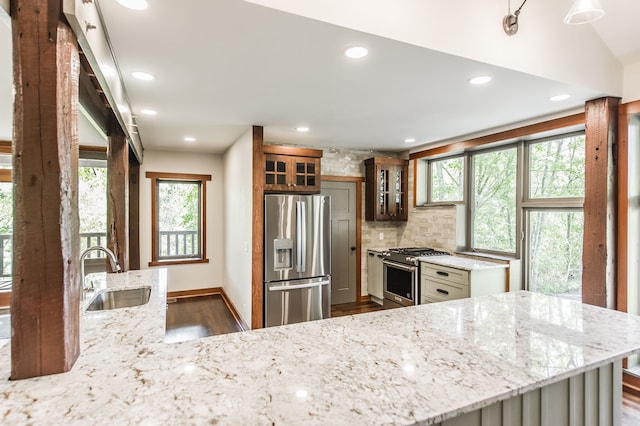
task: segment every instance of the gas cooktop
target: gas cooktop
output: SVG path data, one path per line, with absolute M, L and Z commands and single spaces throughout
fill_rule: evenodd
M 432 248 L 416 247 L 411 247 L 407 248 L 391 248 L 382 253 L 387 259 L 393 261 L 401 263 L 417 265 L 418 261 L 417 260 L 418 257 L 431 256 L 448 255 L 451 253 L 436 250 Z

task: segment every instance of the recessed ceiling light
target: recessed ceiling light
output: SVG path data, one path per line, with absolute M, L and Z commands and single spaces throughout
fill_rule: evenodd
M 157 115 L 157 111 L 149 109 L 143 109 L 139 111 L 142 112 L 140 113 L 147 115 Z
M 490 76 L 484 75 L 480 75 L 482 76 L 477 76 L 470 79 L 469 78 L 469 83 L 473 85 L 480 85 L 489 83 L 492 79 Z
M 407 138 L 403 141 L 406 143 L 412 143 L 416 142 L 416 139 L 414 138 Z
M 296 131 L 303 133 L 308 132 L 309 130 L 309 128 L 305 126 L 299 126 L 301 127 L 296 127 Z
M 146 0 L 117 0 L 119 4 L 130 9 L 137 10 L 142 10 L 147 9 L 148 5 Z
M 354 46 L 347 48 L 344 53 L 345 55 L 346 56 L 353 59 L 357 59 L 365 57 L 368 53 L 368 51 L 365 47 L 361 46 Z
M 186 142 L 194 142 L 197 140 L 193 137 L 184 137 L 183 141 L 184 140 Z
M 550 101 L 555 102 L 563 101 L 569 99 L 571 96 L 568 94 L 558 94 L 560 95 L 556 95 L 549 98 Z
M 132 72 L 132 76 L 137 79 L 145 81 L 150 81 L 154 80 L 155 77 L 151 74 L 144 72 L 138 71 L 134 71 L 136 72 Z

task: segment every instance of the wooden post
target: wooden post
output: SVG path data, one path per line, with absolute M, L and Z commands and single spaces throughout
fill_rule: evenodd
M 79 155 L 77 131 L 79 68 L 77 41 L 70 28 L 60 20 L 61 0 L 15 0 L 11 2 L 15 99 L 14 104 L 13 171 L 14 193 L 14 248 L 13 292 L 11 304 L 12 352 L 11 379 L 18 379 L 64 372 L 70 370 L 80 353 L 79 336 L 79 315 L 81 299 L 79 269 L 79 229 L 77 188 Z
M 585 104 L 586 145 L 583 255 L 582 298 L 584 303 L 615 309 L 616 305 L 615 275 L 616 269 L 616 241 L 615 226 L 617 195 L 616 163 L 617 123 L 619 99 L 607 97 L 589 101 Z
M 140 165 L 135 157 L 130 155 L 129 170 L 129 254 L 129 270 L 140 270 L 140 244 L 139 231 L 140 227 L 139 210 L 140 191 L 139 186 Z
M 107 246 L 116 256 L 123 271 L 127 271 L 129 267 L 129 230 L 128 226 L 129 216 L 129 150 L 127 141 L 118 123 L 114 118 L 111 124 L 107 152 Z
M 252 246 L 252 298 L 251 321 L 251 328 L 256 329 L 264 327 L 263 317 L 264 313 L 264 278 L 263 274 L 264 262 L 264 165 L 263 138 L 263 126 L 253 126 L 253 216 L 252 233 L 253 237 Z

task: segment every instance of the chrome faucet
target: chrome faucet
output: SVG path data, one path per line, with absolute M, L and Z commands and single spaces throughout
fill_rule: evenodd
M 80 257 L 81 271 L 81 283 L 83 292 L 86 289 L 85 284 L 84 260 L 88 254 L 92 251 L 101 251 L 106 254 L 110 264 L 112 272 L 120 272 L 121 268 L 117 259 L 115 255 L 112 251 L 105 247 L 101 246 L 95 246 L 87 248 L 83 251 Z

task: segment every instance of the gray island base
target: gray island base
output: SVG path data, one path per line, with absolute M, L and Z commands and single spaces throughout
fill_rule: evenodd
M 437 303 L 213 337 L 175 344 L 164 343 L 167 270 L 132 271 L 95 280 L 100 287 L 123 288 L 152 285 L 150 303 L 140 307 L 83 313 L 81 320 L 82 353 L 70 373 L 17 381 L 8 380 L 10 369 L 9 340 L 0 341 L 0 366 L 2 370 L 0 416 L 3 424 L 124 424 L 381 425 L 432 424 L 455 425 L 617 425 L 621 418 L 621 358 L 640 350 L 640 318 L 571 301 L 525 292 L 517 292 Z

